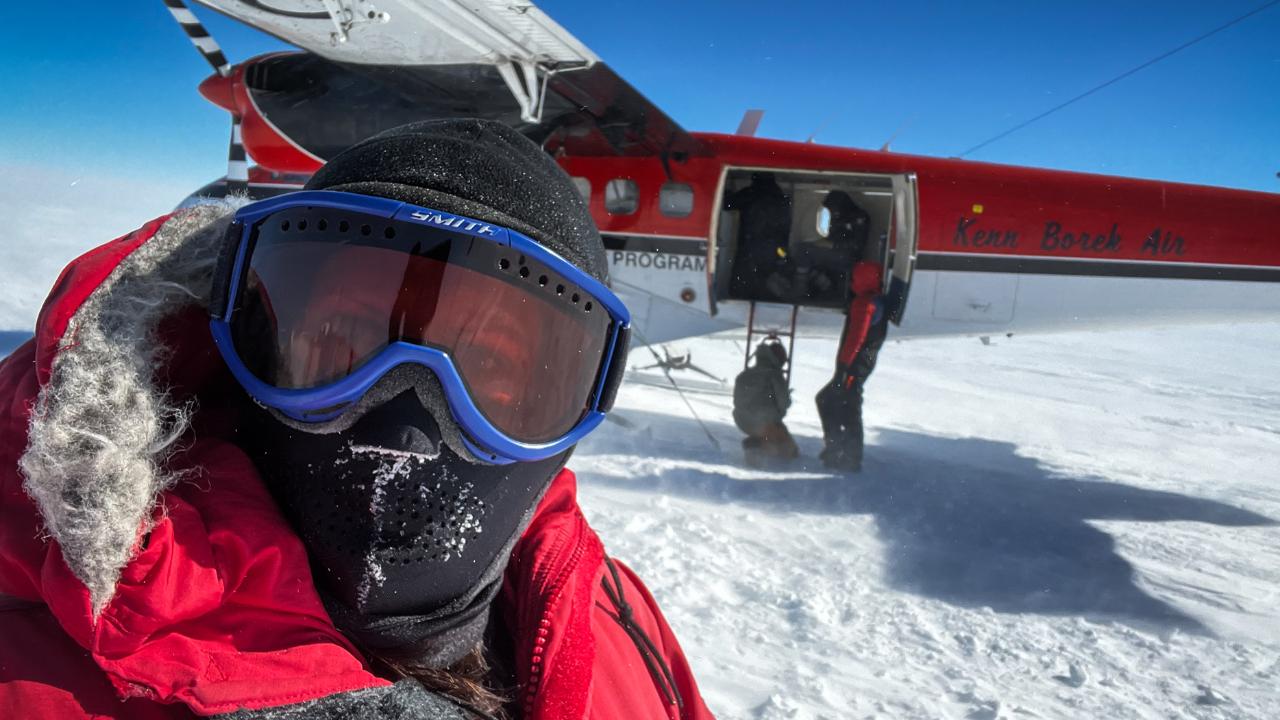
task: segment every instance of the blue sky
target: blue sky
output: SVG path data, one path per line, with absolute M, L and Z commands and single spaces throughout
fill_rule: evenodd
M 541 0 L 540 6 L 688 129 L 732 132 L 745 108 L 765 108 L 760 135 L 791 139 L 874 148 L 896 133 L 895 151 L 950 156 L 1261 4 L 1263 0 L 1079 2 L 840 2 L 809 0 L 778 2 Z M 0 77 L 0 163 L 197 185 L 224 172 L 227 115 L 198 96 L 195 85 L 210 72 L 157 0 L 112 3 L 71 0 L 51 9 L 27 2 L 10 7 L 0 33 L 0 62 L 9 70 Z M 1280 192 L 1280 5 L 969 156 L 976 159 Z M 196 9 L 234 61 L 277 48 L 280 43 L 200 8 Z

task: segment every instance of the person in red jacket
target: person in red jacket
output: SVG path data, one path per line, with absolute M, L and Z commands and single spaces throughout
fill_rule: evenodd
M 711 718 L 680 646 L 641 580 L 607 553 L 576 505 L 574 475 L 563 467 L 576 442 L 603 419 L 625 364 L 628 315 L 609 290 L 602 243 L 574 186 L 547 154 L 506 126 L 482 121 L 440 121 L 406 126 L 361 142 L 320 169 L 305 191 L 241 207 L 202 206 L 165 217 L 87 253 L 64 270 L 40 313 L 34 337 L 0 364 L 0 718 L 395 718 L 399 720 L 483 718 Z
M 882 308 L 882 269 L 878 263 L 862 260 L 866 242 L 865 213 L 844 192 L 832 191 L 823 203 L 831 212 L 829 237 L 833 238 L 833 245 L 846 249 L 855 260 L 850 276 L 851 299 L 837 354 L 835 376 L 819 392 L 815 398 L 824 434 L 824 447 L 820 456 L 826 468 L 859 473 L 862 464 L 864 445 L 862 414 L 863 388 L 875 365 L 877 356 L 887 334 L 887 318 Z

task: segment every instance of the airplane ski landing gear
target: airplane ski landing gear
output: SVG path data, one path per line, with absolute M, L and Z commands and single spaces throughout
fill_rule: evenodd
M 662 346 L 664 358 L 654 358 L 658 361 L 653 364 L 637 368 L 637 370 L 642 370 L 658 368 L 665 372 L 675 370 L 692 370 L 716 381 L 721 384 L 725 384 L 725 380 L 692 363 L 690 351 L 683 354 L 673 356 L 667 346 Z

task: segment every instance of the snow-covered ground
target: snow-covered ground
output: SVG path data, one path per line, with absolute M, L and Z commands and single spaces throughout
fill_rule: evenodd
M 800 340 L 790 424 L 809 463 L 765 472 L 743 468 L 728 389 L 688 372 L 676 375 L 712 442 L 658 371 L 632 372 L 619 400 L 619 419 L 586 441 L 572 462 L 583 480 L 582 505 L 614 554 L 635 566 L 652 588 L 689 653 L 711 706 L 723 718 L 1280 718 L 1280 395 L 1280 323 L 1012 339 L 986 347 L 973 338 L 887 344 L 867 397 L 868 460 L 861 476 L 829 476 L 812 460 L 820 448 L 820 428 L 811 398 L 830 374 L 833 342 Z M 742 338 L 728 336 L 685 341 L 696 363 L 729 381 L 742 364 Z M 652 362 L 644 352 L 633 354 L 633 366 Z
M 658 371 L 633 371 L 621 394 L 617 418 L 583 444 L 572 463 L 582 478 L 582 504 L 613 554 L 633 565 L 652 587 L 686 648 L 711 706 L 722 718 L 1072 718 L 1280 718 L 1280 326 L 1276 323 L 1000 340 L 988 348 L 973 340 L 937 340 L 887 345 L 868 392 L 869 446 L 865 472 L 855 477 L 833 477 L 811 463 L 765 471 L 744 469 L 730 417 L 729 388 L 690 372 L 676 375 L 703 428 Z M 0 245 L 0 356 L 29 334 L 40 300 L 64 264 L 77 254 L 172 207 L 185 190 L 9 168 L 0 174 L 0 207 L 12 222 Z M 830 372 L 834 348 L 829 340 L 800 340 L 790 425 L 808 459 L 817 456 L 821 435 L 811 398 Z M 672 344 L 692 350 L 694 362 L 730 381 L 742 362 L 742 337 L 705 338 Z M 631 363 L 646 366 L 652 359 L 640 348 Z
M 148 220 L 172 210 L 192 189 L 119 177 L 106 177 L 93 173 L 74 173 L 35 167 L 0 163 L 0 217 L 6 218 L 4 232 L 0 236 L 0 332 L 31 330 L 36 312 L 61 269 L 80 253 L 140 226 Z M 7 353 L 10 342 L 0 334 L 0 354 Z

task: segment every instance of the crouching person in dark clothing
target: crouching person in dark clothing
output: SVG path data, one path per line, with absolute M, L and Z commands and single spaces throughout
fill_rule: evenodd
M 781 344 L 775 340 L 765 340 L 755 350 L 755 364 L 745 370 L 735 379 L 733 416 L 735 423 L 747 436 L 742 442 L 747 461 L 753 464 L 766 457 L 792 459 L 798 456 L 798 449 L 783 420 L 791 402 L 788 384 L 782 369 L 787 361 L 787 355 Z

